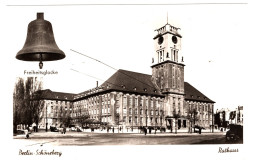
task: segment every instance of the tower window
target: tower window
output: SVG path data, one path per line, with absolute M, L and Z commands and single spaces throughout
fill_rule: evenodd
M 164 62 L 164 50 L 162 50 L 163 60 Z
M 176 50 L 173 50 L 173 60 L 176 61 Z
M 160 51 L 160 63 L 162 60 L 162 51 Z

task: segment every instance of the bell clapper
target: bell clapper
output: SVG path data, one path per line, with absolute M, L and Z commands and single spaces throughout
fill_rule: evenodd
M 43 68 L 42 55 L 41 53 L 40 55 L 40 59 L 39 68 L 42 69 Z

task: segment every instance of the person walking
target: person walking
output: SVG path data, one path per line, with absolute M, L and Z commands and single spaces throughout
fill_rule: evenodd
M 66 127 L 64 125 L 63 130 L 63 134 L 67 133 L 66 132 Z
M 114 128 L 113 126 L 112 131 L 114 134 Z

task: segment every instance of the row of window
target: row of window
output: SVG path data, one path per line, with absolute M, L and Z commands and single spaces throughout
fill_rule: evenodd
M 78 104 L 82 105 L 80 104 L 95 104 L 93 105 L 99 104 L 100 99 L 102 101 L 100 102 L 105 102 L 110 100 L 110 94 L 103 94 L 105 95 L 90 97 L 90 98 L 78 101 L 77 100 L 74 104 L 78 105 Z
M 188 104 L 188 110 L 194 110 L 194 109 L 199 112 L 204 112 L 205 111 L 206 112 L 211 111 L 212 107 L 212 104 L 205 104 L 197 103 L 193 102 L 195 103 L 191 102 L 188 102 L 187 106 Z
M 161 118 L 157 118 L 149 117 L 150 118 L 144 117 L 140 117 L 140 120 L 137 116 L 135 117 L 129 117 L 128 116 L 128 121 L 126 119 L 127 117 L 124 116 L 123 118 L 123 122 L 127 122 L 130 124 L 132 123 L 139 124 L 137 123 L 145 124 L 145 123 L 149 124 L 153 123 L 157 124 L 165 122 L 163 121 L 165 120 Z M 131 119 L 134 118 L 134 120 Z
M 106 116 L 108 117 L 102 117 L 101 120 L 103 122 L 111 122 L 112 118 L 111 120 L 111 116 Z
M 162 106 L 163 102 L 161 99 L 161 101 L 159 100 L 153 100 L 153 98 L 150 99 L 150 102 L 147 97 L 146 99 L 140 98 L 138 103 L 138 98 L 134 98 L 134 106 L 144 106 L 145 103 L 145 107 L 148 107 L 150 103 L 150 107 L 153 107 L 155 102 L 155 106 L 159 108 Z M 127 105 L 127 97 L 123 97 L 123 107 L 126 107 Z M 129 106 L 132 106 L 133 104 L 133 100 L 130 96 L 129 101 Z M 119 106 L 119 100 L 116 100 L 116 106 Z
M 159 110 L 155 110 L 151 109 L 152 110 L 144 109 L 146 110 L 141 109 L 139 110 L 140 114 L 141 115 L 145 114 L 147 115 L 151 114 L 149 115 L 160 115 L 158 114 L 162 115 L 163 113 L 162 109 L 161 111 L 160 109 L 160 113 Z M 138 109 L 133 109 L 129 108 L 128 113 L 130 115 L 134 114 L 133 113 L 133 111 L 135 115 L 138 115 Z M 126 115 L 127 115 L 127 110 L 125 107 L 123 110 L 123 114 Z M 119 108 L 118 109 L 117 107 L 116 112 L 119 113 Z

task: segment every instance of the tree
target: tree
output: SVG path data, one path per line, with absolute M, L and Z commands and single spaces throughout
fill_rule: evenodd
M 78 122 L 81 126 L 82 128 L 86 123 L 87 125 L 87 121 L 90 117 L 90 115 L 86 114 L 80 114 L 82 115 L 78 116 Z
M 38 81 L 37 78 L 38 77 L 28 77 L 25 82 L 25 97 L 26 111 L 25 109 L 26 117 L 27 117 L 26 122 L 28 126 L 35 122 L 36 126 L 36 131 L 38 131 L 38 124 L 42 118 L 43 115 L 41 115 L 44 105 L 44 101 L 42 100 L 41 99 L 42 81 Z
M 119 134 L 119 130 L 120 120 L 120 114 L 119 113 L 115 113 L 115 124 L 118 125 L 118 132 Z
M 18 124 L 22 124 L 23 111 L 24 107 L 24 96 L 25 92 L 24 85 L 24 80 L 22 78 L 18 78 L 16 83 L 15 86 L 13 94 L 13 133 L 16 133 L 17 131 L 17 126 Z
M 61 122 L 65 127 L 68 127 L 71 123 L 72 117 L 71 119 L 70 113 L 69 115 L 66 111 L 65 113 L 62 113 Z
M 37 80 L 37 77 L 27 77 L 26 81 L 24 82 L 23 78 L 18 78 L 15 87 L 13 95 L 14 103 L 13 101 L 14 106 L 13 108 L 14 116 L 13 114 L 14 120 L 14 128 L 19 124 L 23 124 L 28 126 L 29 127 L 34 122 L 36 123 L 36 127 L 38 127 L 38 122 L 39 122 L 41 118 L 41 114 L 43 107 L 44 103 L 40 98 L 40 91 L 42 88 L 42 82 Z M 14 129 L 14 133 L 15 132 L 17 131 Z
M 196 121 L 200 120 L 199 119 L 197 115 L 199 113 L 195 110 L 197 109 L 190 109 L 188 110 L 187 119 L 189 120 L 190 124 L 190 130 L 189 130 L 191 134 L 192 132 L 191 128 L 192 130 L 192 124 L 195 125 Z M 195 128 L 194 126 L 194 130 L 195 132 Z
M 173 118 L 175 118 L 175 132 L 177 135 L 177 123 L 179 117 L 180 119 L 180 111 L 177 112 L 175 109 L 173 113 Z

